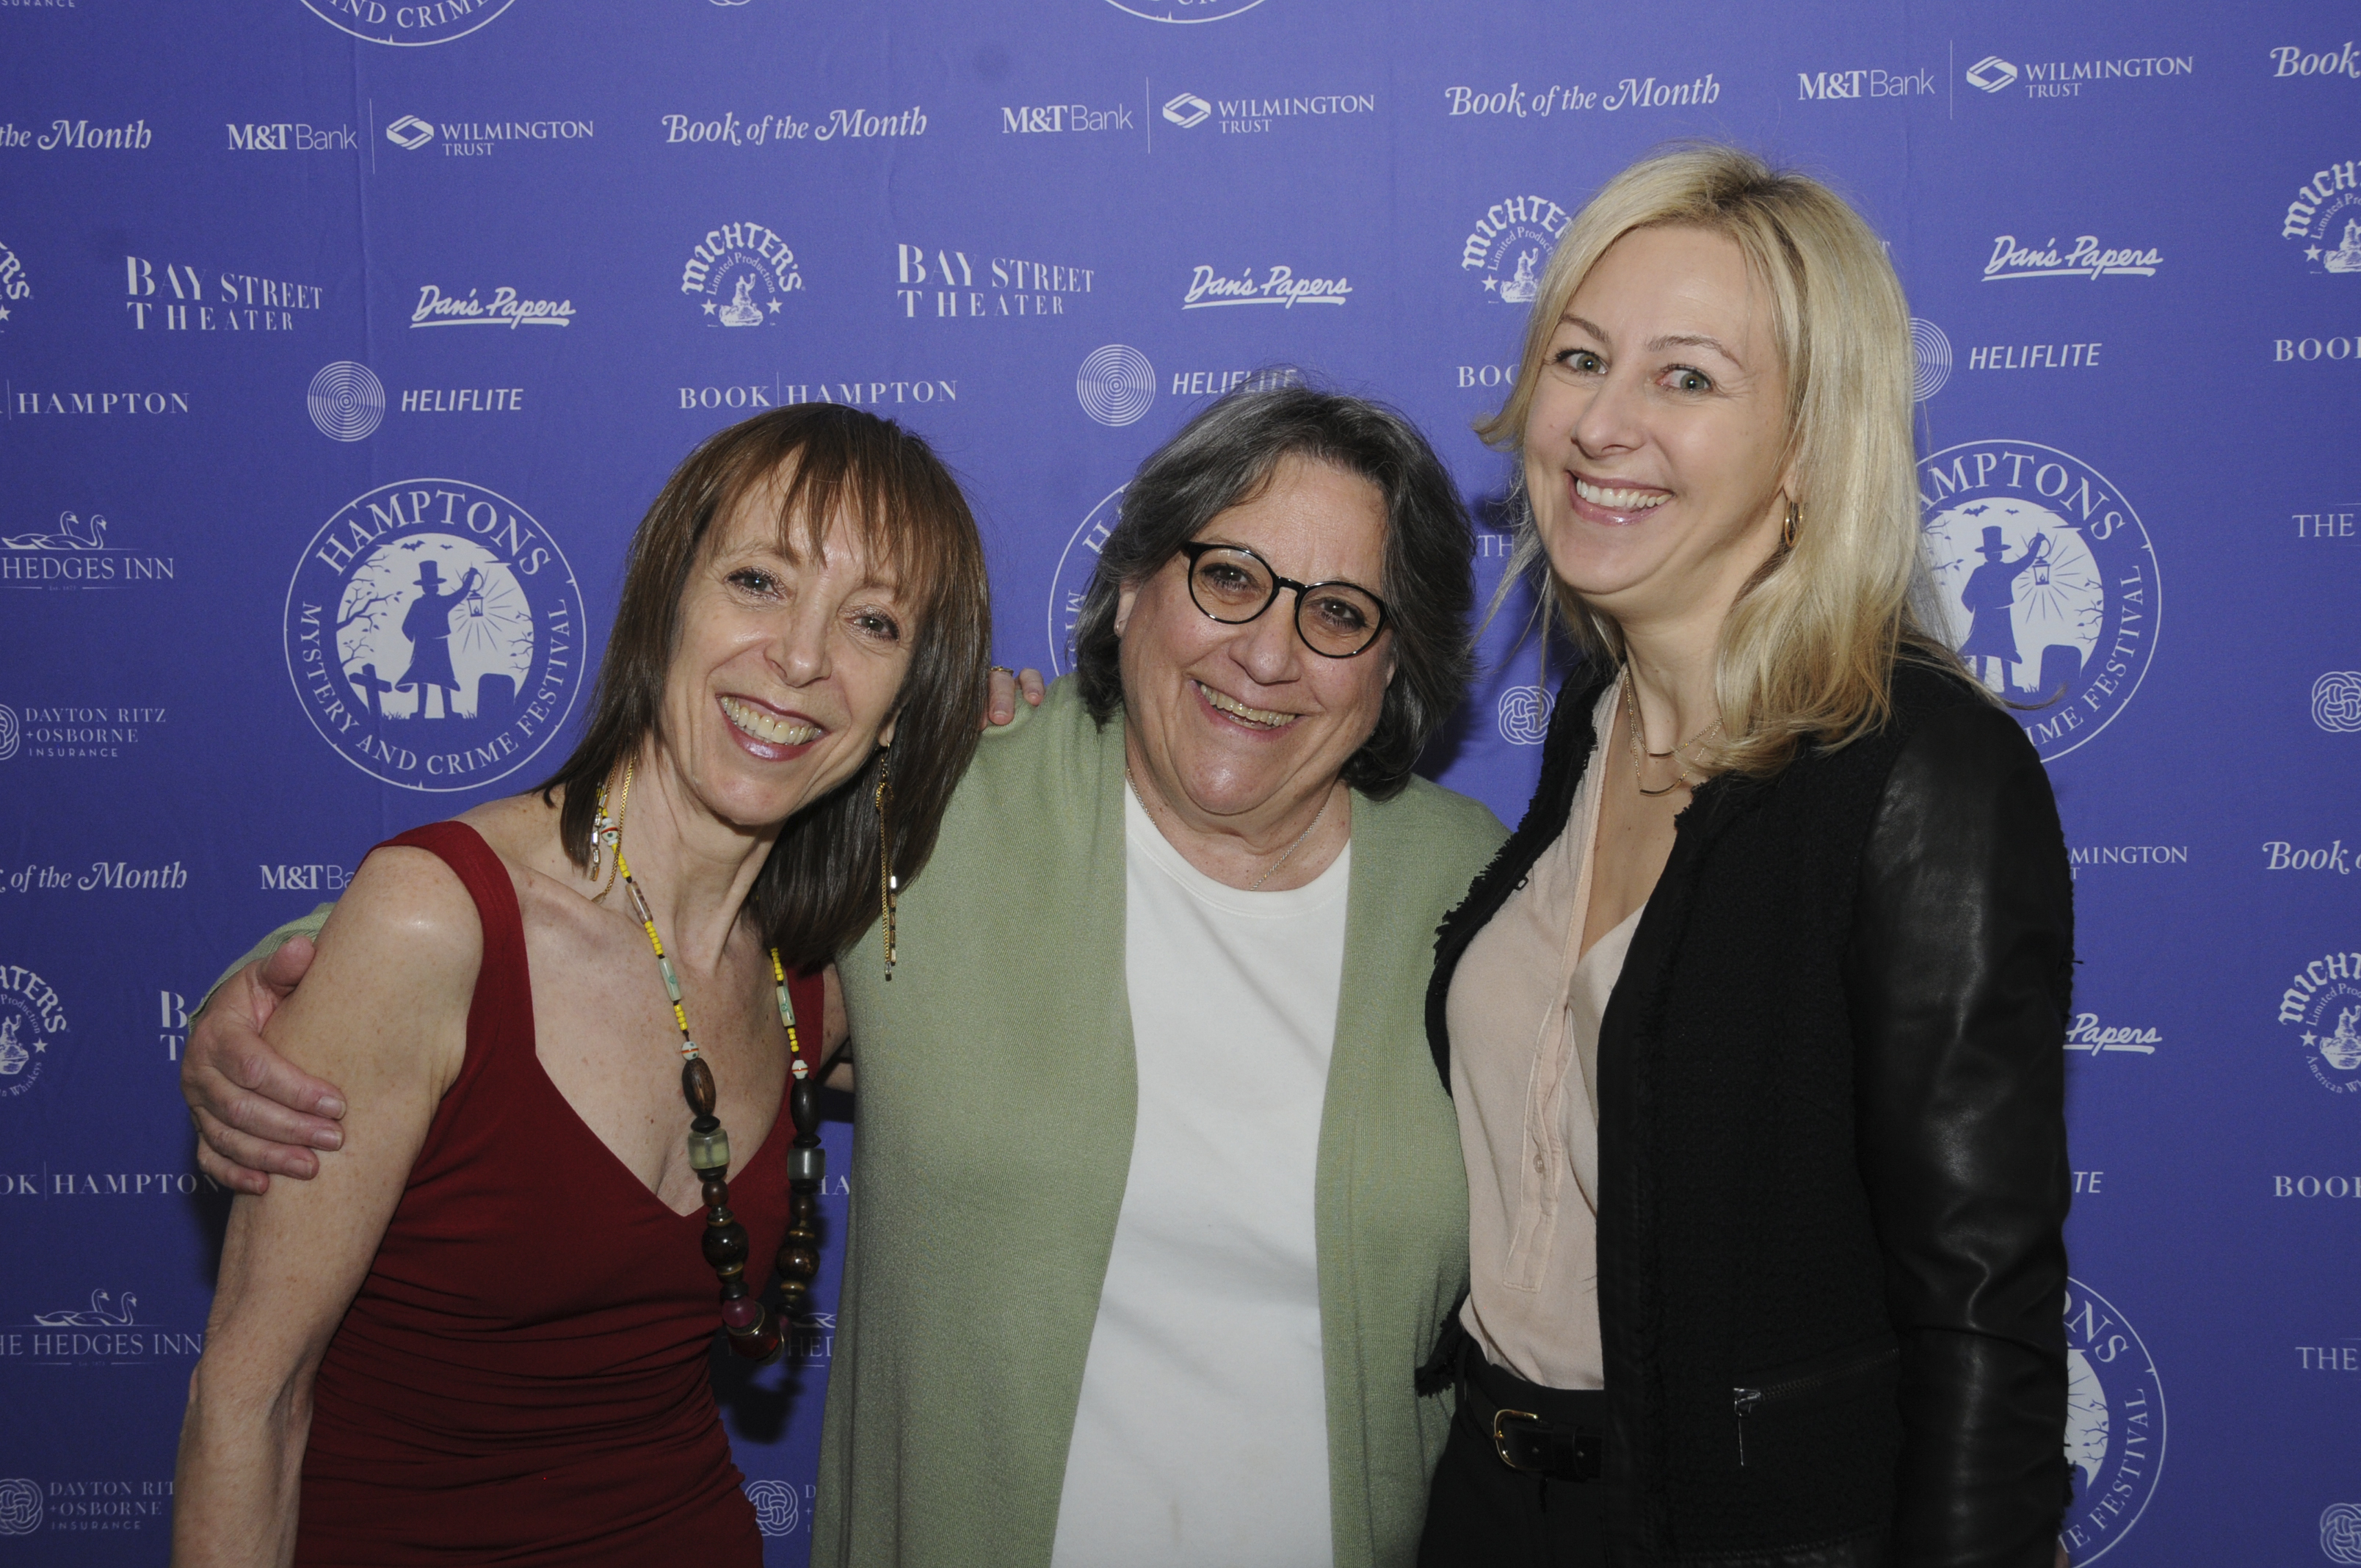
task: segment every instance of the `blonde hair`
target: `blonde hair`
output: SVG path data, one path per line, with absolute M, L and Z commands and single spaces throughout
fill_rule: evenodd
M 1721 629 L 1715 689 L 1726 737 L 1707 760 L 1713 770 L 1763 775 L 1782 769 L 1803 742 L 1835 748 L 1875 730 L 1889 715 L 1891 668 L 1898 657 L 1959 670 L 1957 656 L 1930 632 L 1936 601 L 1921 543 L 1913 435 L 1915 360 L 1904 293 L 1882 244 L 1858 213 L 1823 183 L 1730 146 L 1687 143 L 1645 157 L 1609 181 L 1564 230 L 1538 288 L 1514 389 L 1503 408 L 1476 429 L 1489 444 L 1522 456 L 1522 436 L 1548 345 L 1580 283 L 1615 241 L 1637 228 L 1692 227 L 1731 239 L 1768 293 L 1786 389 L 1786 452 L 1801 516 L 1794 547 L 1776 554 L 1739 595 Z M 1620 630 L 1553 576 L 1554 597 L 1579 649 L 1621 658 Z M 1516 547 L 1503 587 L 1547 565 L 1530 505 L 1521 505 Z

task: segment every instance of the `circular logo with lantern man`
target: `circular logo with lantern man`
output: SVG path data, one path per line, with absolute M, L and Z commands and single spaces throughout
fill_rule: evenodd
M 306 546 L 288 591 L 284 624 L 285 660 L 299 699 L 313 728 L 349 762 L 385 783 L 432 793 L 479 788 L 523 767 L 563 726 L 583 681 L 583 606 L 573 571 L 553 536 L 526 510 L 497 492 L 458 479 L 420 478 L 397 481 L 357 497 L 327 520 Z
M 1995 440 L 1963 444 L 1927 456 L 1919 466 L 1923 536 L 1949 639 L 1974 676 L 2010 703 L 2045 762 L 2063 756 L 2095 738 L 2130 703 L 2153 659 L 2160 616 L 2160 590 L 2153 545 L 2135 509 L 2105 477 L 2070 455 L 2036 443 Z
M 2167 1435 L 2163 1389 L 2153 1360 L 2137 1332 L 2111 1302 L 2078 1279 L 2069 1277 L 2064 1311 L 2069 1372 L 2066 1456 L 2070 1471 L 2072 1500 L 2062 1522 L 2059 1539 L 2077 1568 L 2095 1562 L 2132 1531 L 2154 1494 L 2162 1472 Z

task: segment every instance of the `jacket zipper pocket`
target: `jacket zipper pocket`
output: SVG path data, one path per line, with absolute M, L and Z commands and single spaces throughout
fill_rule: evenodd
M 1733 1386 L 1732 1407 L 1737 1431 L 1738 1462 L 1741 1468 L 1747 1467 L 1746 1433 L 1747 1419 L 1767 1401 L 1776 1402 L 1861 1374 L 1898 1359 L 1898 1345 L 1882 1339 L 1839 1354 L 1798 1365 L 1795 1370 L 1764 1379 L 1757 1386 Z

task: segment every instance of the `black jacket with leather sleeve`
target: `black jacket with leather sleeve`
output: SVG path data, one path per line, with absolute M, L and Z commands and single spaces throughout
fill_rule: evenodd
M 1773 779 L 1718 778 L 1695 791 L 1605 1012 L 1599 1045 L 1598 1299 L 1610 1426 L 1607 1452 L 1610 1544 L 1624 1564 L 1903 1564 L 1915 1568 L 2050 1568 L 2065 1492 L 2064 1223 L 2070 1185 L 2063 1127 L 2063 1044 L 2070 992 L 2072 884 L 2048 776 L 2018 724 L 1952 674 L 1904 664 L 1894 673 L 1892 718 L 1873 735 L 1835 751 L 1806 750 Z M 1525 819 L 1441 930 L 1426 1017 L 1436 1064 L 1450 1086 L 1445 999 L 1459 957 L 1565 826 L 1594 743 L 1590 713 L 1612 672 L 1583 667 L 1567 680 L 1545 746 L 1542 778 Z

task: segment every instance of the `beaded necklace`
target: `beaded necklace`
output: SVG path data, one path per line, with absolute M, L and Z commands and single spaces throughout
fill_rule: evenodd
M 656 958 L 679 1032 L 683 1094 L 692 1116 L 687 1140 L 689 1162 L 701 1177 L 701 1199 L 708 1208 L 700 1249 L 720 1279 L 720 1316 L 734 1353 L 756 1361 L 767 1360 L 780 1348 L 781 1332 L 744 1276 L 750 1238 L 729 1207 L 728 1169 L 731 1156 L 727 1132 L 714 1113 L 717 1087 L 688 1027 L 676 973 L 664 948 L 653 916 L 620 850 L 619 832 L 608 844 Z M 788 1101 L 796 1134 L 787 1157 L 790 1191 L 789 1224 L 774 1263 L 782 1277 L 781 1310 L 789 1319 L 807 1310 L 818 1265 L 816 1199 L 826 1166 L 818 1134 L 817 1085 L 804 1053 L 783 964 L 774 946 L 769 949 L 779 1016 L 787 1036 L 793 1082 Z

